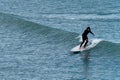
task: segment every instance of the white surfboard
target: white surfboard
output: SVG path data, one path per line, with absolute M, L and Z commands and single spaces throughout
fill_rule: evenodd
M 89 45 L 88 44 L 85 48 L 83 47 L 80 48 L 80 45 L 77 46 L 71 49 L 72 52 L 80 52 L 91 49 L 91 48 L 95 47 L 98 43 L 102 41 L 101 39 L 92 39 Z

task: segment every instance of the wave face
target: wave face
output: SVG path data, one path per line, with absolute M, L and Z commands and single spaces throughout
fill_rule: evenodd
M 33 41 L 36 40 L 36 42 L 34 43 L 38 44 L 36 43 L 41 44 L 52 44 L 50 45 L 55 44 L 53 45 L 58 44 L 58 45 L 61 44 L 65 44 L 71 42 L 75 42 L 75 40 L 71 40 L 77 35 L 78 35 L 77 33 L 73 33 L 62 30 L 57 29 L 45 26 L 39 24 L 24 20 L 25 19 L 20 19 L 19 16 L 18 16 L 7 14 L 0 13 L 1 17 L 0 18 L 1 22 L 0 20 L 1 28 L 1 37 L 3 40 L 1 41 L 4 41 L 4 39 L 7 39 L 11 41 L 13 40 L 13 41 L 14 42 L 10 42 L 12 43 L 16 45 L 18 43 L 14 41 L 15 40 L 16 40 L 20 41 L 18 45 L 20 44 L 21 46 L 30 42 L 33 40 Z M 9 44 L 9 41 L 7 41 L 8 42 Z M 18 47 L 17 45 L 16 47 Z
M 120 31 L 118 31 L 120 28 L 119 29 L 120 23 L 119 25 L 120 17 L 120 9 L 119 11 L 120 4 L 119 6 L 120 1 L 119 0 L 113 1 L 115 0 L 91 0 L 93 1 L 85 0 L 63 0 L 59 1 L 55 0 L 51 1 L 41 0 L 32 0 L 28 1 L 22 0 L 0 0 L 0 11 L 4 13 L 18 15 L 24 19 L 28 21 L 29 21 L 40 24 L 55 28 L 61 29 L 66 31 L 73 32 L 77 33 L 82 34 L 83 30 L 88 26 L 90 26 L 95 34 L 96 34 L 96 38 L 97 37 L 108 40 L 113 42 L 120 43 L 120 41 L 119 37 Z
M 114 43 L 107 41 L 101 41 L 97 46 L 90 50 L 82 53 L 76 54 L 70 53 L 70 49 L 79 44 L 78 40 L 74 38 L 78 36 L 78 34 L 77 33 L 65 31 L 45 26 L 35 23 L 22 19 L 18 16 L 8 14 L 0 13 L 0 65 L 0 71 L 2 76 L 0 76 L 1 79 L 7 79 L 11 80 L 16 79 L 14 80 L 20 79 L 24 79 L 28 80 L 33 79 L 37 80 L 40 79 L 47 80 L 56 79 L 60 80 L 69 79 L 73 80 L 74 79 L 79 79 L 83 80 L 87 78 L 91 79 L 92 80 L 95 78 L 104 79 L 112 79 L 116 78 L 119 73 L 120 68 L 118 67 L 120 59 L 119 60 L 120 55 L 119 53 L 120 47 L 119 43 Z M 73 75 L 77 75 L 75 76 L 73 78 Z M 115 76 L 113 77 L 110 76 Z

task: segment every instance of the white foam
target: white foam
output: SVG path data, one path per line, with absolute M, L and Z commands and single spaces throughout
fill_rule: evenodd
M 104 20 L 113 19 L 111 20 L 116 19 L 120 19 L 120 15 L 118 14 L 113 14 L 105 15 L 91 14 L 49 14 L 45 15 L 45 14 L 41 16 L 49 18 L 54 18 L 67 19 L 71 19 L 72 20 L 76 19 L 80 20 L 78 19 L 87 20 L 91 19 L 94 20 L 100 20 L 103 19 Z
M 96 39 L 98 38 L 94 39 L 91 39 L 91 43 L 90 47 L 94 47 L 103 40 L 101 39 Z

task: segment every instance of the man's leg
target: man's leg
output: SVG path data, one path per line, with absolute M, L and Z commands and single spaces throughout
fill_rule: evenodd
M 88 39 L 84 40 L 86 41 L 84 47 L 85 48 L 88 42 Z
M 86 40 L 83 40 L 80 46 L 80 49 L 81 47 L 85 41 Z

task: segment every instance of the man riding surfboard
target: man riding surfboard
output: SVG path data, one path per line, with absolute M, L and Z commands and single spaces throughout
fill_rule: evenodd
M 94 37 L 94 33 L 91 31 L 90 27 L 87 27 L 84 31 L 82 35 L 82 44 L 81 42 L 80 49 L 84 42 L 85 42 L 84 48 L 85 48 L 88 42 L 88 36 L 87 38 L 88 33 L 91 33 Z

